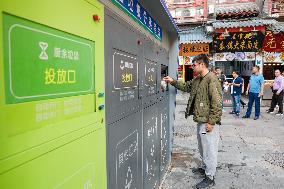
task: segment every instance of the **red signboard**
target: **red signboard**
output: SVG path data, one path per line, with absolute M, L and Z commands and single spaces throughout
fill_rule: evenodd
M 273 33 L 268 31 L 265 36 L 263 46 L 263 51 L 270 52 L 284 52 L 284 33 L 282 32 L 281 32 L 277 34 L 273 34 Z

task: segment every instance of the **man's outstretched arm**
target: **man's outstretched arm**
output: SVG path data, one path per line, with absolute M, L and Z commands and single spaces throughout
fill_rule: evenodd
M 168 83 L 169 83 L 173 86 L 179 90 L 186 92 L 189 92 L 187 93 L 191 92 L 192 81 L 184 82 L 175 80 L 172 78 L 168 76 L 166 77 L 164 77 L 163 80 Z

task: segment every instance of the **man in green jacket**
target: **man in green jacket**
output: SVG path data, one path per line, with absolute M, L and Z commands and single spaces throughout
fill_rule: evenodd
M 180 90 L 190 93 L 186 110 L 185 115 L 186 118 L 191 115 L 194 115 L 193 119 L 197 124 L 197 132 L 198 146 L 201 157 L 202 157 L 203 167 L 195 169 L 192 171 L 206 176 L 201 182 L 196 185 L 197 188 L 205 188 L 215 185 L 214 178 L 216 172 L 217 162 L 218 145 L 219 139 L 219 125 L 221 124 L 222 108 L 222 91 L 220 83 L 217 78 L 215 74 L 209 71 L 209 61 L 207 56 L 203 54 L 196 56 L 193 60 L 194 71 L 199 74 L 197 77 L 192 80 L 185 83 L 185 82 L 178 81 L 168 76 L 163 80 Z

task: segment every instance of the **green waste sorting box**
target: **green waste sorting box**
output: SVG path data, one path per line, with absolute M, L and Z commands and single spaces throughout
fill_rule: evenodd
M 104 60 L 104 6 L 95 0 L 90 1 L 84 0 L 51 0 L 47 1 L 29 0 L 24 1 L 16 0 L 0 0 L 0 58 L 0 189 L 14 189 L 18 188 L 27 189 L 61 188 L 72 189 L 82 188 L 86 189 L 97 188 L 101 189 L 106 188 L 106 155 L 105 132 L 104 91 Z

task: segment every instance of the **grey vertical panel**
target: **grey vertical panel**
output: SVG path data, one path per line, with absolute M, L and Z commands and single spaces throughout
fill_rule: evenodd
M 159 126 L 160 118 L 157 105 L 155 104 L 143 110 L 143 169 L 144 185 L 144 189 L 150 189 L 158 187 L 160 182 L 160 178 L 159 174 L 160 170 L 160 128 Z
M 162 53 L 162 48 L 161 48 L 157 46 L 156 49 L 157 47 L 157 61 L 158 59 L 157 63 L 158 61 L 157 68 L 157 73 L 158 71 L 157 76 L 157 101 L 161 95 L 161 78 L 162 80 L 161 75 L 161 69 L 162 59 L 163 57 L 161 51 Z
M 111 189 L 141 189 L 143 184 L 142 177 L 142 119 L 142 112 L 138 112 L 134 114 L 110 125 L 108 125 L 107 136 L 108 137 L 107 148 L 108 188 Z
M 142 43 L 143 47 L 143 59 L 142 57 L 143 71 L 142 69 L 143 74 L 141 80 L 143 80 L 143 90 L 142 97 L 143 107 L 148 106 L 153 104 L 156 103 L 157 97 L 157 87 L 158 65 L 157 50 L 157 46 L 151 41 L 141 34 Z
M 130 26 L 107 10 L 105 10 L 105 67 L 106 77 L 105 81 L 106 85 L 106 95 L 107 149 L 107 159 L 108 189 L 141 189 L 143 185 L 142 169 L 142 102 L 139 98 L 139 65 L 139 55 L 140 51 L 137 43 L 138 37 L 137 31 L 130 28 Z M 122 78 L 126 74 L 132 74 L 132 77 Z
M 179 48 L 178 50 L 179 43 L 177 38 L 172 38 L 175 39 L 170 42 L 171 44 L 169 54 L 169 76 L 170 76 L 177 79 L 178 58 L 178 56 Z M 174 116 L 175 110 L 176 93 L 176 89 L 174 87 L 170 86 L 169 89 L 169 117 L 170 135 L 171 140 L 170 145 L 170 151 L 172 148 L 172 144 L 174 125 L 174 120 L 175 114 Z
M 159 105 L 160 119 L 161 145 L 160 150 L 161 155 L 159 156 L 161 157 L 160 164 L 160 176 L 162 179 L 164 175 L 170 162 L 171 149 L 170 148 L 170 136 L 169 117 L 169 108 L 168 110 L 169 104 L 169 97 L 167 96 L 166 98 L 161 101 Z
M 139 99 L 139 91 L 138 87 L 139 81 L 139 65 L 138 46 L 137 39 L 138 41 L 138 36 L 137 32 L 130 28 L 130 26 L 118 18 L 107 10 L 106 9 L 105 24 L 105 66 L 106 78 L 105 82 L 106 86 L 106 120 L 107 124 L 112 123 L 141 109 L 142 102 Z
M 144 68 L 145 70 L 144 61 L 144 48 L 143 41 L 144 39 L 142 35 L 140 33 L 139 37 L 138 52 L 139 71 L 139 78 L 138 82 L 139 86 L 139 99 L 141 103 L 141 107 L 142 105 L 142 99 L 144 95 L 144 84 L 145 80 L 143 79 L 145 76 Z M 142 110 L 142 107 L 141 108 Z
M 159 50 L 158 59 L 159 57 L 158 61 L 159 65 L 158 71 L 159 69 L 158 73 L 159 71 L 158 78 L 158 91 L 159 89 L 158 97 L 160 100 L 165 98 L 165 97 L 169 95 L 169 90 L 167 90 L 163 91 L 161 88 L 161 82 L 163 78 L 162 74 L 161 76 L 162 67 L 167 67 L 167 73 L 166 75 L 170 74 L 169 73 L 169 55 L 168 51 L 164 50 L 166 49 L 160 48 Z M 169 86 L 169 84 L 166 85 Z
M 169 87 L 168 85 L 167 90 L 162 90 L 161 87 L 161 82 L 163 78 L 163 75 L 168 75 L 169 73 L 169 52 L 166 50 L 160 47 L 158 56 L 159 68 L 159 89 L 160 91 L 158 96 L 159 98 L 158 102 L 159 112 L 160 126 L 159 124 L 160 130 L 160 161 L 160 179 L 162 179 L 165 173 L 170 162 L 171 149 L 170 148 L 170 137 L 169 116 Z M 166 73 L 161 74 L 165 71 Z
M 144 62 L 145 63 L 144 68 L 145 84 L 144 91 L 145 89 L 145 97 L 148 97 L 156 94 L 157 92 L 157 62 L 151 61 L 153 60 L 145 59 Z
M 163 92 L 160 90 L 161 74 L 161 65 L 169 65 L 169 75 L 173 76 L 177 68 L 177 50 L 168 52 L 152 42 L 141 33 L 137 31 L 108 10 L 105 10 L 105 40 L 106 104 L 107 142 L 107 155 L 108 189 L 138 189 L 142 188 L 149 189 L 155 188 L 159 186 L 160 180 L 163 175 L 170 160 L 171 147 L 170 140 L 171 127 L 173 123 L 174 101 L 175 96 L 173 88 L 168 91 Z M 126 81 L 122 83 L 118 81 L 125 73 L 132 73 L 132 77 L 139 76 L 132 80 L 127 76 Z M 155 84 L 150 80 L 146 79 L 152 76 L 144 72 L 149 68 L 154 68 L 153 80 L 156 80 Z M 169 53 L 174 61 L 169 64 Z M 177 48 L 177 44 L 175 40 L 173 48 Z M 150 91 L 154 85 L 154 92 Z M 166 110 L 170 106 L 170 113 Z M 139 39 L 143 43 L 137 43 Z M 129 62 L 134 65 L 129 66 Z M 135 73 L 132 69 L 137 70 Z M 128 66 L 124 64 L 126 61 Z

